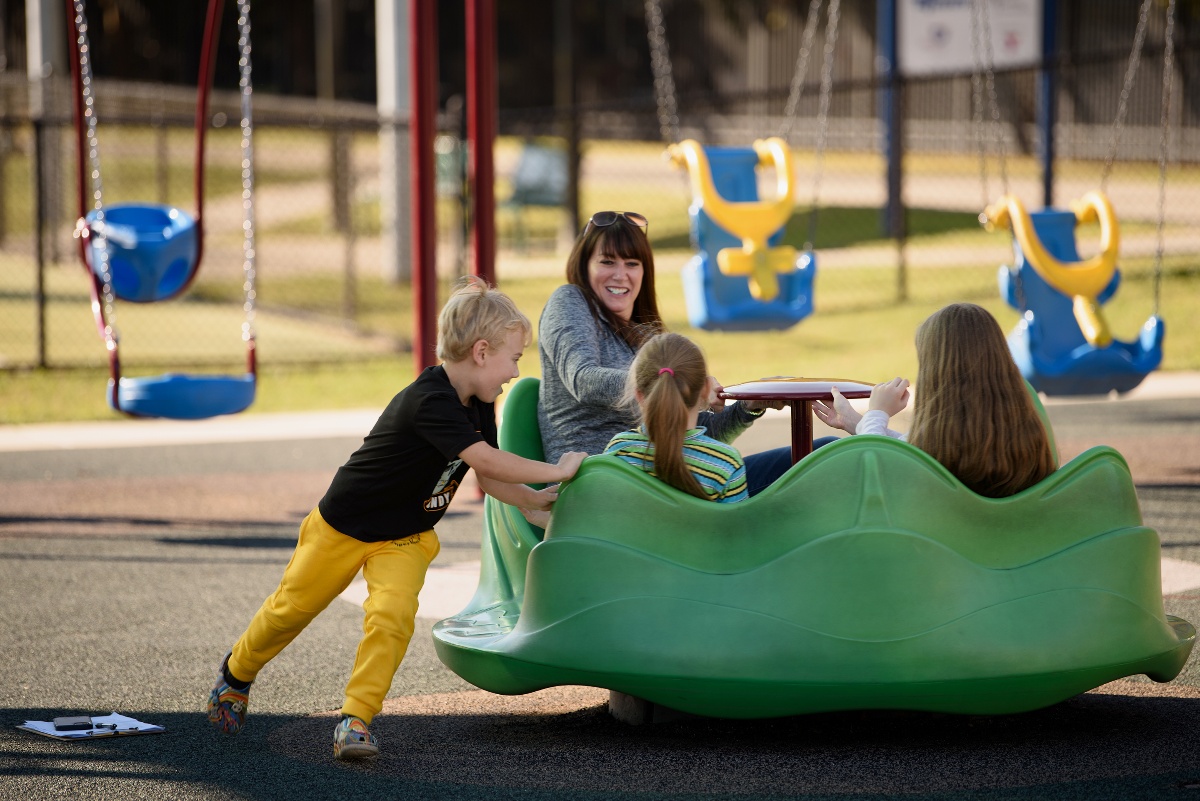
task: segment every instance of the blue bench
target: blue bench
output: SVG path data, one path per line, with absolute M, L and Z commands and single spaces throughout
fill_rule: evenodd
M 527 207 L 560 207 L 565 204 L 568 180 L 566 153 L 561 150 L 527 142 L 521 151 L 512 179 L 512 190 L 509 196 L 499 205 L 513 214 L 514 235 L 518 249 L 523 249 L 526 237 L 522 214 Z

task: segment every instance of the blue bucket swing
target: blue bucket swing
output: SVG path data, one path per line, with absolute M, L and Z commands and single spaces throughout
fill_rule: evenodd
M 114 321 L 116 300 L 148 304 L 182 296 L 198 274 L 203 252 L 204 148 L 208 119 L 208 104 L 224 0 L 209 0 L 197 92 L 195 190 L 197 210 L 195 217 L 174 206 L 148 203 L 103 204 L 96 118 L 85 0 L 66 0 L 73 25 L 70 53 L 75 96 L 74 109 L 78 154 L 79 218 L 75 233 L 80 242 L 80 256 L 90 277 L 93 314 L 109 355 L 110 371 L 106 400 L 113 410 L 139 418 L 201 419 L 240 412 L 252 405 L 256 391 L 256 352 L 254 327 L 255 265 L 249 0 L 238 0 L 241 87 L 244 232 L 244 319 L 241 335 L 247 346 L 246 373 L 234 375 L 172 373 L 160 376 L 122 377 L 118 335 Z
M 817 174 L 814 178 L 808 240 L 802 253 L 782 243 L 785 228 L 794 213 L 796 189 L 788 136 L 797 108 L 822 2 L 816 1 L 810 9 L 779 136 L 756 141 L 751 147 L 708 146 L 691 139 L 679 141 L 674 86 L 659 2 L 647 2 L 647 19 L 654 66 L 661 130 L 669 142 L 668 155 L 674 165 L 688 169 L 693 200 L 689 208 L 692 245 L 696 252 L 683 268 L 682 277 L 690 325 L 707 330 L 746 331 L 787 329 L 812 314 L 816 258 L 812 246 L 816 218 L 820 170 L 826 139 L 829 102 L 832 90 L 832 66 L 841 0 L 830 1 L 827 16 L 816 151 Z M 759 199 L 758 167 L 775 168 L 776 192 L 774 199 Z

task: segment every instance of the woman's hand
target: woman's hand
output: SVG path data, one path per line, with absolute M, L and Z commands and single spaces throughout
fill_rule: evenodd
M 741 405 L 747 411 L 756 413 L 769 409 L 779 410 L 786 407 L 787 402 L 782 400 L 741 400 Z M 710 409 L 715 412 L 720 412 L 725 408 L 724 401 L 720 400 L 716 395 L 724 390 L 715 377 L 710 376 L 709 380 L 712 391 Z
M 785 408 L 788 402 L 784 400 L 745 400 L 741 402 L 747 411 L 753 412 L 757 412 L 769 409 L 779 410 Z
M 725 401 L 720 398 L 720 394 L 723 390 L 723 387 L 715 376 L 710 375 L 707 379 L 705 391 L 706 407 L 709 411 L 716 412 L 722 411 L 725 407 Z
M 906 379 L 898 377 L 890 381 L 877 384 L 872 390 L 869 403 L 869 410 L 879 410 L 885 412 L 889 418 L 894 416 L 907 407 L 910 396 L 909 390 L 910 382 Z
M 831 389 L 833 397 L 832 405 L 820 400 L 814 401 L 812 408 L 817 417 L 824 423 L 832 428 L 843 430 L 851 434 L 856 433 L 856 428 L 862 417 L 839 391 L 835 385 Z

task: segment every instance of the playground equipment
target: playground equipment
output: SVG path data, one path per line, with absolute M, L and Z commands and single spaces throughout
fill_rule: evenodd
M 787 328 L 813 313 L 812 291 L 816 268 L 815 256 L 810 249 L 798 256 L 794 247 L 781 245 L 782 232 L 795 207 L 791 154 L 782 138 L 756 141 L 752 148 L 706 147 L 691 139 L 670 147 L 669 152 L 676 163 L 685 164 L 691 177 L 694 200 L 689 210 L 695 254 L 683 268 L 683 282 L 690 323 L 697 328 L 712 330 L 754 330 Z M 775 200 L 758 200 L 756 167 L 774 167 L 779 184 Z
M 173 206 L 138 203 L 105 206 L 103 199 L 92 66 L 85 0 L 67 0 L 69 18 L 73 20 L 70 52 L 75 93 L 74 114 L 77 142 L 79 219 L 75 232 L 80 241 L 80 256 L 90 276 L 93 314 L 109 355 L 110 374 L 106 399 L 112 409 L 132 416 L 196 419 L 240 412 L 253 403 L 256 387 L 256 357 L 254 324 L 255 290 L 254 185 L 251 102 L 250 0 L 238 0 L 242 148 L 244 315 L 241 335 L 247 346 L 247 371 L 244 375 L 172 374 L 155 377 L 122 377 L 119 353 L 119 336 L 115 324 L 115 300 L 147 304 L 180 296 L 197 276 L 203 251 L 204 149 L 208 118 L 208 104 L 224 0 L 209 0 L 199 73 L 195 125 L 197 142 L 194 178 L 197 212 L 194 218 Z
M 1015 241 L 1014 268 L 1001 267 L 998 276 L 1002 297 L 1013 307 L 1024 311 L 1023 318 L 1009 337 L 1010 349 L 1025 379 L 1047 395 L 1080 395 L 1130 391 L 1161 363 L 1165 325 L 1156 312 L 1143 324 L 1138 340 L 1130 342 L 1113 339 L 1100 307 L 1115 294 L 1121 280 L 1115 264 L 1119 239 L 1115 215 L 1106 196 L 1093 191 L 1071 205 L 1071 210 L 1049 209 L 1029 214 L 1016 197 L 1009 195 L 984 211 L 990 226 L 1011 226 Z M 1101 229 L 1101 249 L 1097 255 L 1083 261 L 1076 252 L 1075 226 L 1098 219 Z
M 673 163 L 688 170 L 693 198 L 689 211 L 692 242 L 696 252 L 682 270 L 690 324 L 707 330 L 769 330 L 789 328 L 812 313 L 816 260 L 813 248 L 822 158 L 826 140 L 829 101 L 832 90 L 832 59 L 837 36 L 840 0 L 831 0 L 827 14 L 814 185 L 808 239 L 801 255 L 793 247 L 781 245 L 784 229 L 795 208 L 795 180 L 788 138 L 802 89 L 822 0 L 812 0 L 779 137 L 756 141 L 751 148 L 703 145 L 691 139 L 680 142 L 673 77 L 659 0 L 646 0 L 646 12 L 661 129 L 669 144 L 668 153 Z M 774 168 L 777 190 L 774 199 L 760 200 L 758 190 L 759 168 Z
M 1143 525 L 1127 464 L 1111 447 L 1093 447 L 1039 484 L 1009 499 L 987 499 L 972 493 L 931 457 L 889 437 L 847 437 L 806 457 L 768 490 L 744 503 L 719 505 L 695 499 L 611 457 L 590 457 L 560 495 L 545 539 L 514 508 L 486 499 L 481 578 L 475 596 L 461 613 L 434 626 L 438 657 L 465 680 L 492 692 L 515 695 L 565 683 L 607 688 L 683 711 L 720 717 L 751 718 L 859 708 L 890 708 L 978 714 L 1012 713 L 1047 706 L 1123 676 L 1145 673 L 1158 682 L 1177 676 L 1195 643 L 1194 627 L 1163 612 L 1158 535 Z M 536 419 L 537 380 L 525 379 L 512 388 L 503 411 L 500 446 L 533 459 L 542 455 Z
M 1020 200 L 1008 192 L 1006 172 L 1004 195 L 979 216 L 986 229 L 1011 228 L 1014 240 L 1013 266 L 1000 268 L 998 277 L 1002 297 L 1023 316 L 1009 338 L 1010 349 L 1025 378 L 1037 389 L 1050 395 L 1090 395 L 1130 391 L 1161 363 L 1165 324 L 1158 312 L 1162 265 L 1166 167 L 1169 133 L 1169 104 L 1173 57 L 1174 0 L 1168 3 L 1161 122 L 1158 238 L 1154 278 L 1154 312 L 1142 327 L 1135 342 L 1114 339 L 1100 307 L 1115 295 L 1121 279 L 1116 265 L 1120 235 L 1115 212 L 1103 191 L 1112 167 L 1143 42 L 1151 0 L 1144 0 L 1114 124 L 1109 152 L 1101 180 L 1101 190 L 1090 192 L 1071 204 L 1069 210 L 1051 208 L 1028 214 Z M 1076 226 L 1098 221 L 1100 228 L 1100 252 L 1087 260 L 1079 258 L 1075 238 Z M 973 30 L 987 25 L 986 3 L 973 0 Z M 986 68 L 993 122 L 998 120 L 989 51 Z M 980 122 L 982 110 L 976 74 L 976 120 Z M 1003 166 L 1003 139 L 996 131 Z M 984 157 L 980 136 L 981 173 Z

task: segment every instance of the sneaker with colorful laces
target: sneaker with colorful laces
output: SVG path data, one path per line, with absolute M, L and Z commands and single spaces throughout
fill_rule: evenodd
M 369 731 L 367 724 L 358 717 L 350 716 L 344 716 L 335 728 L 333 749 L 335 759 L 346 760 L 369 758 L 378 755 L 379 751 L 377 740 Z
M 225 675 L 225 669 L 230 654 L 227 654 L 218 671 L 216 681 L 209 697 L 207 711 L 209 721 L 219 730 L 230 735 L 237 734 L 242 729 L 247 715 L 249 686 L 244 689 L 236 689 L 229 684 Z

